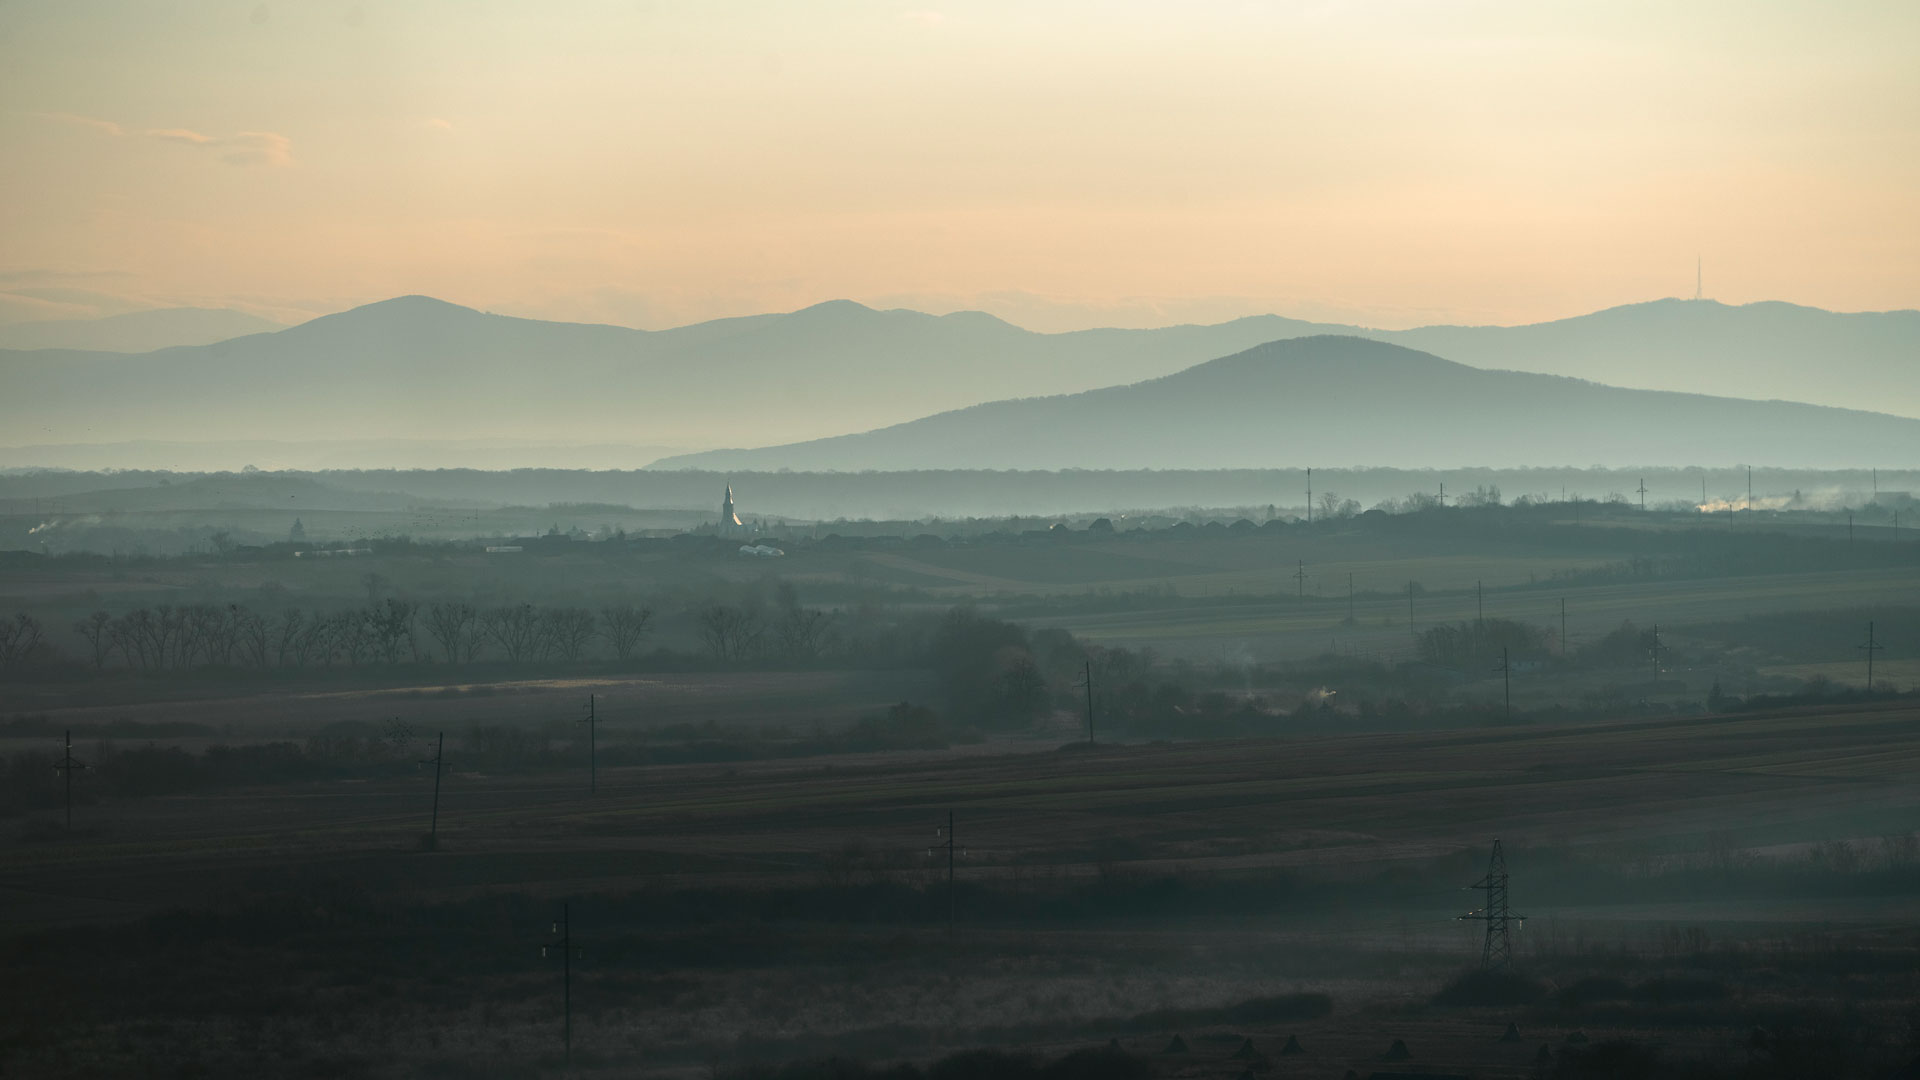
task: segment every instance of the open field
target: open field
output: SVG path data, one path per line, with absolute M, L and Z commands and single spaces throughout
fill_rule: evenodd
M 601 731 L 611 740 L 643 737 L 647 732 L 676 725 L 718 725 L 730 728 L 837 725 L 908 698 L 925 698 L 929 680 L 919 671 L 810 671 L 796 672 L 664 673 L 652 676 L 587 675 L 553 679 L 498 679 L 480 682 L 417 683 L 368 689 L 329 689 L 317 680 L 265 691 L 187 683 L 163 695 L 151 684 L 102 682 L 78 687 L 42 684 L 15 688 L 7 704 L 14 715 L 30 714 L 53 725 L 84 729 L 114 722 L 205 725 L 229 742 L 303 737 L 332 723 L 402 721 L 414 730 L 459 732 L 473 725 L 572 726 L 586 715 L 588 694 L 594 695 Z
M 1569 584 L 1563 587 L 1499 588 L 1493 578 L 1478 601 L 1471 581 L 1455 592 L 1422 594 L 1413 600 L 1414 629 L 1487 617 L 1517 620 L 1558 630 L 1562 599 L 1566 602 L 1568 637 L 1574 647 L 1608 633 L 1625 621 L 1670 627 L 1757 614 L 1909 603 L 1920 594 L 1920 569 L 1845 571 L 1618 584 Z M 1034 616 L 1033 624 L 1062 627 L 1095 642 L 1135 647 L 1150 646 L 1172 654 L 1212 659 L 1231 651 L 1259 658 L 1309 656 L 1323 651 L 1348 652 L 1385 658 L 1407 658 L 1415 653 L 1407 625 L 1409 603 L 1403 590 L 1398 596 L 1359 595 L 1349 624 L 1345 596 L 1209 605 L 1143 606 L 1135 610 Z M 1378 578 L 1370 568 L 1366 579 L 1356 575 L 1357 589 Z
M 472 1075 L 532 1076 L 555 1072 L 553 976 L 533 955 L 546 919 L 567 898 L 585 943 L 575 985 L 577 1072 L 697 1075 L 713 1066 L 831 1053 L 925 1060 L 970 1045 L 1017 1045 L 1044 1054 L 1117 1038 L 1164 1076 L 1238 1076 L 1240 1039 L 1273 1056 L 1288 1035 L 1299 1035 L 1304 1074 L 1336 1076 L 1407 1040 L 1416 1063 L 1492 1076 L 1523 1075 L 1541 1044 L 1580 1031 L 1651 1038 L 1669 1053 L 1740 1058 L 1746 1027 L 1823 992 L 1825 971 L 1869 942 L 1886 963 L 1914 950 L 1898 929 L 1920 917 L 1920 862 L 1881 840 L 1920 828 L 1920 710 L 1913 702 L 1717 717 L 1399 734 L 1064 748 L 1059 737 L 976 746 L 959 751 L 606 770 L 589 797 L 583 769 L 503 777 L 456 770 L 443 781 L 440 851 L 418 850 L 432 794 L 428 775 L 232 791 L 81 806 L 70 840 L 42 828 L 0 846 L 0 915 L 24 965 L 39 955 L 39 929 L 98 945 L 104 957 L 130 939 L 80 927 L 159 918 L 185 944 L 177 971 L 126 976 L 157 989 L 188 978 L 201 1001 L 190 1029 L 158 1015 L 131 1027 L 103 1015 L 89 1030 L 138 1049 L 233 1065 L 309 1055 L 323 1071 L 412 1076 L 435 1060 Z M 1498 835 L 1513 873 L 1515 906 L 1531 917 L 1518 942 L 1524 968 L 1562 986 L 1600 970 L 1652 981 L 1683 971 L 1715 986 L 1764 961 L 1773 975 L 1703 1004 L 1437 1009 L 1425 1003 L 1478 953 L 1474 929 L 1452 921 Z M 307 1019 L 250 1020 L 214 986 L 206 965 L 219 962 L 238 988 L 291 949 L 301 984 L 358 986 L 330 1028 Z M 957 941 L 938 930 L 946 913 L 943 861 L 928 858 L 950 810 L 966 850 L 958 865 Z M 1895 1015 L 1911 980 L 1855 983 L 1867 1018 Z M 1288 994 L 1329 994 L 1331 1007 L 1234 1004 Z M 1157 1053 L 1175 1032 L 1193 1051 L 1173 1059 Z M 1523 1026 L 1523 1046 L 1497 1040 L 1509 1019 Z M 90 971 L 95 945 L 67 962 Z
M 10 844 L 0 868 L 13 899 L 3 914 L 14 925 L 73 914 L 61 896 L 82 896 L 124 907 L 207 901 L 220 880 L 282 860 L 350 866 L 409 890 L 444 896 L 481 883 L 582 891 L 627 890 L 669 881 L 805 882 L 819 875 L 822 858 L 853 842 L 879 854 L 887 867 L 912 871 L 933 821 L 952 809 L 966 825 L 970 851 L 962 880 L 1015 878 L 1039 866 L 1051 873 L 1092 874 L 1103 842 L 1124 837 L 1128 863 L 1198 875 L 1280 867 L 1344 874 L 1475 850 L 1496 834 L 1519 852 L 1532 845 L 1573 852 L 1628 847 L 1665 855 L 1705 849 L 1709 836 L 1747 848 L 1835 839 L 1866 841 L 1920 827 L 1920 708 L 1907 704 L 1830 711 L 1447 732 L 1054 749 L 1055 742 L 1000 744 L 959 752 L 868 755 L 806 761 L 602 770 L 598 795 L 586 796 L 584 771 L 508 778 L 456 772 L 445 781 L 440 822 L 444 851 L 424 856 L 410 850 L 424 828 L 431 778 L 355 781 L 133 802 L 78 810 L 79 842 Z

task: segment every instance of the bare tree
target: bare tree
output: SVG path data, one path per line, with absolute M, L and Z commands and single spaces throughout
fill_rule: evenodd
M 436 602 L 427 607 L 424 619 L 429 634 L 439 644 L 444 660 L 450 664 L 470 663 L 477 651 L 479 643 L 478 613 L 470 604 L 463 602 Z
M 499 645 L 509 662 L 518 663 L 533 656 L 539 641 L 541 627 L 538 613 L 531 605 L 524 604 L 489 609 L 481 615 L 481 624 L 486 634 Z
M 629 604 L 612 605 L 602 609 L 601 620 L 604 635 L 618 659 L 624 662 L 630 658 L 649 629 L 652 612 L 646 608 Z
M 129 666 L 137 666 L 144 669 L 156 665 L 158 661 L 153 646 L 155 635 L 154 625 L 156 620 L 153 611 L 143 608 L 124 614 L 114 622 L 109 631 Z
M 243 664 L 258 668 L 267 668 L 271 651 L 272 633 L 268 620 L 243 607 L 237 607 L 233 610 L 236 645 L 235 654 Z
M 376 653 L 383 662 L 391 664 L 399 661 L 402 645 L 406 646 L 411 657 L 417 660 L 417 649 L 414 643 L 414 620 L 416 605 L 390 596 L 383 604 L 370 608 L 364 616 Z
M 112 631 L 113 619 L 107 611 L 95 611 L 75 623 L 73 630 L 87 642 L 96 668 L 103 668 L 116 644 Z
M 327 619 L 328 639 L 331 654 L 345 658 L 350 666 L 356 666 L 372 654 L 373 637 L 368 624 L 367 612 L 359 609 L 349 609 L 335 614 Z
M 716 659 L 723 662 L 743 659 L 757 651 L 763 637 L 763 628 L 759 614 L 753 610 L 731 605 L 715 604 L 702 609 L 697 616 L 700 635 L 703 642 Z
M 583 657 L 588 645 L 597 632 L 597 621 L 593 613 L 584 608 L 561 607 L 545 609 L 541 617 L 542 656 L 557 656 L 566 662 L 575 662 Z
M 275 649 L 277 666 L 288 666 L 289 658 L 293 659 L 301 666 L 305 666 L 310 645 L 307 633 L 307 626 L 300 608 L 288 606 L 272 624 L 272 637 Z
M 22 663 L 43 644 L 42 625 L 32 615 L 22 612 L 16 614 L 11 621 L 0 622 L 0 664 L 12 665 Z
M 783 611 L 775 628 L 782 649 L 787 655 L 800 659 L 816 659 L 823 653 L 833 636 L 834 627 L 832 616 L 820 610 L 796 606 Z

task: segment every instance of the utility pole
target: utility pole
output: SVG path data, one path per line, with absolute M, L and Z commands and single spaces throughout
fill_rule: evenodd
M 1848 533 L 1849 545 L 1851 546 L 1854 539 L 1853 514 L 1850 510 L 1847 515 L 1848 523 Z
M 1312 480 L 1312 470 L 1309 466 L 1306 470 L 1307 483 L 1306 494 L 1307 515 L 1306 519 L 1309 526 L 1312 522 L 1313 500 L 1311 478 Z
M 1354 581 L 1353 572 L 1348 572 L 1349 600 L 1349 614 L 1348 621 L 1349 625 L 1353 625 L 1356 621 L 1355 614 L 1355 604 Z
M 1468 888 L 1485 891 L 1486 897 L 1482 909 L 1457 917 L 1457 921 L 1482 921 L 1486 927 L 1483 948 L 1483 968 L 1490 971 L 1505 970 L 1511 966 L 1512 959 L 1509 924 L 1516 922 L 1524 924 L 1525 916 L 1513 915 L 1509 908 L 1508 876 L 1500 841 L 1496 838 L 1493 843 L 1487 875 Z
M 587 715 L 584 720 L 588 728 L 589 736 L 589 790 L 590 796 L 597 792 L 597 723 L 595 694 L 590 693 L 589 698 Z
M 1566 601 L 1564 597 L 1560 599 L 1560 637 L 1561 653 L 1564 659 L 1568 654 L 1567 618 L 1566 611 Z
M 1094 714 L 1093 683 L 1090 658 L 1084 662 L 1084 679 L 1082 684 L 1085 690 L 1087 715 L 1087 730 L 1088 742 L 1090 746 L 1095 743 L 1094 728 Z
M 541 955 L 544 959 L 550 955 L 550 950 L 558 949 L 563 962 L 563 1053 L 566 1064 L 570 1067 L 571 1055 L 571 1037 L 570 968 L 574 950 L 571 944 L 570 925 L 570 904 L 563 903 L 562 919 L 554 923 L 552 929 L 554 940 L 541 948 Z
M 1646 507 L 1645 499 L 1647 491 L 1644 482 L 1644 478 L 1640 478 L 1638 492 L 1640 496 L 1640 509 L 1644 514 Z
M 444 769 L 444 732 L 439 732 L 436 738 L 436 752 L 434 758 L 429 761 L 422 760 L 421 764 L 432 764 L 434 768 L 434 789 L 429 836 L 427 842 L 427 851 L 437 850 L 437 817 L 442 773 Z
M 1300 559 L 1295 577 L 1297 582 L 1297 595 L 1299 599 L 1304 599 L 1304 562 Z
M 1476 579 L 1476 602 L 1477 606 L 1476 623 L 1479 624 L 1484 622 L 1484 607 L 1482 582 Z
M 1511 723 L 1511 703 L 1509 649 L 1503 646 L 1500 670 L 1503 678 L 1504 720 Z
M 944 843 L 928 850 L 931 856 L 938 847 L 944 847 L 946 852 L 948 876 L 947 885 L 948 911 L 947 930 L 949 938 L 953 936 L 955 917 L 955 864 L 956 848 L 954 824 L 954 814 L 950 811 L 948 815 L 948 822 L 944 829 L 936 828 L 936 837 L 944 836 Z
M 75 771 L 89 768 L 86 764 L 73 757 L 72 751 L 71 730 L 67 729 L 64 735 L 64 748 L 62 757 L 54 765 L 55 770 L 63 775 L 65 791 L 65 828 L 70 834 L 72 825 L 72 778 Z
M 1749 516 L 1747 520 L 1751 521 L 1752 505 L 1752 467 L 1747 465 L 1747 489 L 1746 510 Z
M 1652 665 L 1652 685 L 1657 691 L 1658 679 L 1660 672 L 1660 655 L 1662 651 L 1659 629 L 1656 623 L 1652 629 L 1652 644 L 1650 648 L 1650 654 Z
M 1410 634 L 1417 643 L 1418 634 L 1415 628 L 1414 593 L 1414 582 L 1409 579 L 1407 591 L 1409 618 L 1408 622 Z
M 1444 481 L 1440 481 L 1439 485 L 1438 502 L 1440 506 L 1444 508 L 1446 497 L 1444 489 Z
M 1865 652 L 1867 664 L 1867 688 L 1869 695 L 1872 691 L 1873 685 L 1874 654 L 1885 647 L 1876 643 L 1874 633 L 1874 623 L 1870 620 L 1869 625 L 1868 643 L 1855 647 Z

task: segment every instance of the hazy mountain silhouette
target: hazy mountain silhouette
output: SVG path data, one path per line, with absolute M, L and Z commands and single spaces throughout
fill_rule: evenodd
M 33 321 L 0 325 L 0 349 L 17 350 L 60 349 L 129 353 L 146 352 L 169 347 L 203 345 L 246 335 L 285 329 L 280 323 L 236 310 L 185 307 L 142 311 L 91 319 Z
M 0 351 L 0 419 L 13 445 L 36 444 L 35 461 L 63 461 L 47 445 L 171 442 L 207 447 L 197 464 L 221 458 L 213 443 L 472 443 L 680 447 L 769 446 L 862 431 L 996 399 L 1073 392 L 1155 378 L 1265 342 L 1333 331 L 1420 345 L 1463 364 L 1575 374 L 1611 384 L 1722 389 L 1731 396 L 1783 397 L 1920 416 L 1920 379 L 1911 378 L 1912 357 L 1920 352 L 1920 312 L 1842 315 L 1779 303 L 1744 306 L 1662 300 L 1524 328 L 1440 327 L 1394 332 L 1326 326 L 1264 315 L 1217 325 L 1039 334 L 977 312 L 936 316 L 835 301 L 792 312 L 719 320 L 663 331 L 511 318 L 422 297 L 403 297 L 312 320 L 300 326 L 203 345 L 126 355 L 68 351 Z M 641 465 L 637 456 L 603 465 Z M 393 464 L 427 464 L 401 455 Z
M 1792 400 L 1920 416 L 1920 310 L 1845 314 L 1774 301 L 1731 306 L 1712 301 L 1664 300 L 1618 307 L 1564 320 L 1513 327 L 1430 327 L 1398 332 L 1365 332 L 1369 336 L 1427 351 L 1471 366 L 1561 374 L 1639 388 L 1685 391 L 1746 398 Z
M 0 373 L 12 392 L 0 404 L 0 419 L 35 444 L 179 440 L 499 439 L 697 446 L 777 442 L 858 430 L 1023 391 L 1062 392 L 1157 375 L 1309 326 L 1271 316 L 1215 326 L 1041 335 L 979 313 L 933 316 L 907 311 L 878 311 L 840 300 L 786 314 L 727 319 L 658 332 L 497 316 L 423 297 L 403 297 L 323 317 L 279 332 L 131 356 L 0 352 Z
M 866 433 L 764 449 L 716 451 L 663 459 L 655 468 L 838 470 L 969 468 L 1000 469 L 1269 467 L 1318 463 L 1329 466 L 1485 466 L 1745 463 L 1812 467 L 1920 463 L 1920 420 L 1785 402 L 1762 402 L 1610 387 L 1564 377 L 1477 369 L 1395 345 L 1354 337 L 1318 336 L 1270 343 L 1154 380 L 1074 394 L 988 403 Z

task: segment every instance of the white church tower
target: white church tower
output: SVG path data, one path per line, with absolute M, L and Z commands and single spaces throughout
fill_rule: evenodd
M 719 529 L 721 535 L 735 535 L 744 531 L 744 526 L 737 516 L 735 503 L 730 484 L 726 488 L 721 510 Z

